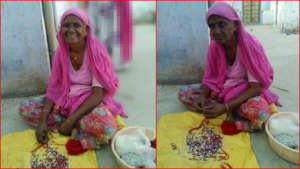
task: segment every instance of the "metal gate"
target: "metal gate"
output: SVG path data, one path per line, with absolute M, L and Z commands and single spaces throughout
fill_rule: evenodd
M 260 16 L 260 1 L 243 1 L 243 22 L 246 24 L 255 24 L 259 23 L 260 19 L 259 20 Z

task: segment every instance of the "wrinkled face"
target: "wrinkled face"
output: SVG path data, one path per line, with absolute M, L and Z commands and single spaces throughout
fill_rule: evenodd
M 208 21 L 208 25 L 211 33 L 217 42 L 224 45 L 233 40 L 235 40 L 235 33 L 237 29 L 237 27 L 235 23 L 223 17 L 215 15 L 213 15 L 209 17 Z
M 75 44 L 84 41 L 86 36 L 87 36 L 87 26 L 77 17 L 73 15 L 68 15 L 70 16 L 66 16 L 62 24 L 62 31 L 64 39 L 68 44 Z

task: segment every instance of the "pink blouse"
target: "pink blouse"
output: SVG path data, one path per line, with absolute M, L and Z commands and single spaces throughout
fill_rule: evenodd
M 228 88 L 233 87 L 241 83 L 246 82 L 258 82 L 250 73 L 246 68 L 242 62 L 241 57 L 238 55 L 237 55 L 233 64 L 233 65 L 230 66 L 228 65 L 226 76 L 226 79 L 224 84 L 224 88 Z
M 70 97 L 77 96 L 81 95 L 89 91 L 91 91 L 94 86 L 102 87 L 102 86 L 96 79 L 88 67 L 87 58 L 85 54 L 82 65 L 79 70 L 74 70 L 74 69 L 70 60 L 69 63 L 69 74 L 71 83 L 70 87 L 70 91 L 69 95 Z

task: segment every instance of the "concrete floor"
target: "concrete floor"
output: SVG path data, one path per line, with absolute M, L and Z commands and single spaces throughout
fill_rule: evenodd
M 284 106 L 279 108 L 280 111 L 286 111 L 299 112 L 299 35 L 292 34 L 288 35 L 279 32 L 279 30 L 271 26 L 256 25 L 246 26 L 247 30 L 258 38 L 264 47 L 266 53 L 274 69 L 274 81 L 270 89 L 280 96 L 279 102 Z M 299 166 L 282 159 L 270 148 L 265 131 L 255 133 L 251 134 L 251 141 L 252 147 L 260 167 L 263 168 L 298 168 Z M 177 92 L 182 85 L 157 85 L 158 99 L 158 108 L 157 121 L 165 114 L 182 112 L 187 110 L 177 99 Z
M 156 129 L 155 102 L 155 89 L 156 85 L 155 66 L 156 57 L 155 48 L 155 25 L 137 25 L 135 28 L 133 54 L 133 60 L 126 70 L 118 73 L 120 84 L 120 88 L 115 98 L 122 103 L 129 118 L 124 120 L 128 126 L 141 126 Z M 23 97 L 21 98 L 11 98 L 9 99 L 1 98 L 1 136 L 2 136 L 8 133 L 22 131 L 31 128 L 20 119 L 17 113 L 18 106 L 20 102 L 28 98 L 29 97 Z M 98 164 L 98 168 L 117 168 L 119 167 L 112 153 L 110 146 L 106 145 L 101 149 L 96 151 Z

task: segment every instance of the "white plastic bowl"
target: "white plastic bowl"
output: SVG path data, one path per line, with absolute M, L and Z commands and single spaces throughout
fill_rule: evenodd
M 112 151 L 120 167 L 125 168 L 135 168 L 135 167 L 128 165 L 125 161 L 121 159 L 115 148 L 115 145 L 117 137 L 123 135 L 127 135 L 133 132 L 134 132 L 139 129 L 144 129 L 145 133 L 146 136 L 151 140 L 155 138 L 155 134 L 154 130 L 150 129 L 151 128 L 137 127 L 126 127 L 128 128 L 124 128 L 117 132 L 113 138 L 112 141 L 111 145 Z
M 269 143 L 275 152 L 281 157 L 286 160 L 294 163 L 299 164 L 299 151 L 297 151 L 287 146 L 282 144 L 275 139 L 270 132 L 269 127 L 269 121 L 276 117 L 288 115 L 292 113 L 293 112 L 278 112 L 280 113 L 273 114 L 269 119 L 266 124 L 266 125 L 265 129 L 268 136 Z

